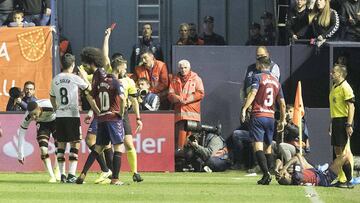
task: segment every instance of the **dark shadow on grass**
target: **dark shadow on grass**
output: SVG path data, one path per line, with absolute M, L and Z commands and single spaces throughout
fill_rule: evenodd
M 48 182 L 44 180 L 45 181 L 39 181 L 41 180 L 37 181 L 38 180 L 31 181 L 25 180 L 27 181 L 19 180 L 1 180 L 0 178 L 0 184 L 2 183 L 15 184 L 13 183 L 18 184 L 18 183 L 25 184 L 31 184 L 29 185 L 38 184 L 57 184 L 55 183 L 48 183 Z

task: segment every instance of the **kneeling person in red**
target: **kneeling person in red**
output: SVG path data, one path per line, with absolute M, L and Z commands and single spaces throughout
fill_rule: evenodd
M 124 184 L 118 178 L 121 165 L 121 156 L 120 147 L 123 143 L 124 137 L 123 120 L 122 120 L 125 109 L 125 99 L 123 87 L 118 80 L 119 71 L 119 67 L 113 67 L 112 74 L 110 74 L 96 82 L 98 84 L 93 84 L 92 96 L 96 102 L 96 106 L 92 106 L 93 110 L 98 113 L 98 126 L 95 149 L 90 153 L 82 171 L 77 180 L 77 184 L 82 184 L 85 178 L 87 172 L 96 158 L 103 151 L 105 146 L 111 142 L 114 148 L 113 165 L 113 171 L 111 184 L 118 185 Z

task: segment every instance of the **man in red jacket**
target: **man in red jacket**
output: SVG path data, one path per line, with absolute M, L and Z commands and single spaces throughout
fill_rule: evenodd
M 175 116 L 175 129 L 176 127 L 175 137 L 176 147 L 182 150 L 186 142 L 186 139 L 190 134 L 184 130 L 185 125 L 187 120 L 197 121 L 200 122 L 201 118 L 201 114 L 200 103 L 204 96 L 204 87 L 201 79 L 196 73 L 191 71 L 190 62 L 186 60 L 182 60 L 178 62 L 178 68 L 179 72 L 173 79 L 170 84 L 168 98 L 170 102 L 174 104 Z
M 169 103 L 167 99 L 168 90 L 169 86 L 169 79 L 167 65 L 163 62 L 155 59 L 154 55 L 151 51 L 147 51 L 143 53 L 142 52 L 141 57 L 142 65 L 135 67 L 135 72 L 132 78 L 137 82 L 139 78 L 146 78 L 151 83 L 150 92 L 157 94 L 160 98 L 160 110 L 169 110 Z

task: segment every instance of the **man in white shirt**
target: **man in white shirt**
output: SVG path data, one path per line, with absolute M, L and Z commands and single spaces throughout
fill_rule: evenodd
M 58 160 L 62 183 L 75 183 L 76 179 L 75 175 L 78 161 L 78 151 L 82 134 L 81 129 L 79 107 L 79 88 L 84 91 L 88 91 L 92 88 L 88 81 L 87 83 L 85 71 L 81 70 L 79 72 L 80 77 L 72 73 L 75 66 L 75 57 L 68 53 L 63 56 L 61 61 L 63 69 L 61 73 L 54 77 L 52 81 L 50 93 L 51 98 L 50 99 L 52 105 L 56 111 L 56 128 L 58 147 L 57 160 Z M 69 164 L 68 176 L 66 178 L 65 169 L 65 151 L 67 143 L 70 143 Z
M 48 152 L 48 144 L 51 133 L 55 140 L 55 121 L 56 115 L 51 104 L 50 100 L 46 99 L 40 99 L 42 100 L 33 101 L 29 102 L 27 108 L 24 119 L 21 124 L 18 130 L 18 161 L 23 165 L 25 160 L 24 153 L 24 144 L 26 131 L 28 127 L 32 121 L 36 121 L 37 129 L 37 139 L 40 148 L 41 158 L 50 176 L 49 182 L 53 183 L 56 182 L 56 178 L 54 174 Z

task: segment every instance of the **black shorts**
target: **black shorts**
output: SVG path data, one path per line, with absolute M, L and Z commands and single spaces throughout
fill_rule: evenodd
M 346 145 L 348 140 L 348 136 L 347 136 L 345 123 L 347 122 L 347 117 L 342 117 L 340 118 L 333 118 L 332 121 L 332 128 L 331 145 L 333 146 L 337 146 L 341 147 Z
M 56 125 L 57 141 L 60 142 L 74 142 L 79 141 L 82 139 L 81 136 L 81 129 L 80 118 L 78 117 L 60 117 L 56 118 Z
M 49 122 L 38 122 L 36 123 L 37 131 L 37 137 L 39 141 L 39 135 L 47 135 L 49 140 L 51 134 L 55 140 L 57 138 L 56 134 L 56 130 L 55 121 L 56 120 Z
M 129 116 L 128 118 L 128 113 L 127 110 L 124 114 L 123 122 L 124 126 L 125 135 L 132 135 L 132 130 L 130 125 Z

